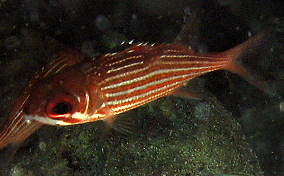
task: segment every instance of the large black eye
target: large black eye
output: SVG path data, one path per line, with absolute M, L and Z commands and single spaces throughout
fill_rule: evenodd
M 72 111 L 72 105 L 68 102 L 58 102 L 52 109 L 52 113 L 55 114 L 62 115 L 67 113 L 71 113 Z
M 72 101 L 69 101 L 66 99 L 62 100 L 58 100 L 49 102 L 49 103 L 46 108 L 46 112 L 47 116 L 54 119 L 65 118 L 69 118 L 74 112 L 74 104 L 72 104 Z

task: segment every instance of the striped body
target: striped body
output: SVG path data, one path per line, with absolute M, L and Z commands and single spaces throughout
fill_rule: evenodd
M 11 143 L 20 143 L 44 124 L 55 125 L 71 125 L 101 120 L 111 121 L 116 115 L 140 106 L 164 96 L 169 95 L 176 89 L 193 78 L 215 70 L 224 69 L 237 73 L 246 79 L 255 86 L 262 88 L 257 80 L 253 79 L 237 60 L 241 54 L 255 46 L 261 41 L 264 35 L 259 35 L 232 49 L 221 53 L 217 53 L 199 54 L 194 52 L 188 47 L 175 44 L 163 44 L 154 46 L 150 45 L 135 45 L 119 53 L 107 54 L 95 60 L 87 59 L 81 52 L 69 49 L 58 52 L 52 55 L 53 60 L 42 69 L 29 83 L 22 95 L 16 102 L 8 118 L 2 126 L 0 133 L 0 149 Z
M 150 102 L 156 99 L 170 94 L 177 88 L 186 82 L 193 78 L 209 72 L 223 68 L 229 61 L 231 59 L 221 55 L 195 55 L 187 46 L 171 45 L 158 45 L 153 47 L 147 46 L 135 46 L 121 53 L 113 55 L 106 55 L 100 59 L 105 76 L 103 76 L 103 80 L 98 84 L 100 91 L 105 96 L 106 104 L 111 110 L 113 115 L 116 115 Z

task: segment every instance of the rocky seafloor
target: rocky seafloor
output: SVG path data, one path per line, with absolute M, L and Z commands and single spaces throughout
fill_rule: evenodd
M 277 33 L 274 41 L 266 43 L 256 56 L 248 61 L 243 61 L 246 65 L 266 79 L 274 93 L 266 94 L 250 85 L 243 79 L 233 74 L 223 71 L 214 72 L 201 77 L 198 81 L 208 92 L 208 98 L 201 100 L 193 100 L 175 97 L 165 97 L 121 115 L 118 119 L 133 119 L 129 132 L 120 131 L 120 127 L 110 128 L 102 122 L 97 122 L 67 127 L 44 126 L 26 140 L 12 158 L 1 158 L 0 174 L 13 176 L 64 175 L 219 175 L 284 175 L 283 153 L 284 115 L 283 90 L 284 68 L 282 38 L 284 24 L 282 8 L 284 4 L 280 1 L 220 1 L 166 0 L 160 1 L 138 0 L 134 1 L 124 0 L 111 1 L 107 0 L 98 1 L 90 0 L 57 1 L 25 0 L 1 0 L 0 5 L 0 29 L 1 39 L 0 70 L 1 122 L 6 118 L 14 100 L 36 71 L 48 61 L 48 55 L 62 47 L 69 47 L 82 50 L 86 55 L 94 58 L 106 53 L 119 51 L 125 48 L 121 43 L 130 41 L 156 43 L 173 42 L 180 31 L 186 15 L 192 14 L 194 9 L 201 13 L 198 35 L 201 42 L 197 47 L 201 52 L 217 52 L 229 49 L 267 28 L 273 28 Z M 0 155 L 4 156 L 10 150 L 5 148 Z

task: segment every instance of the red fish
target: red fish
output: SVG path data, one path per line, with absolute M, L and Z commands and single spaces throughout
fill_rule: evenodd
M 40 71 L 30 82 L 26 89 L 18 100 L 0 131 L 0 149 L 9 144 L 21 142 L 44 124 L 55 125 L 71 125 L 78 124 L 100 120 L 106 120 L 111 121 L 116 115 L 140 106 L 164 96 L 170 95 L 182 85 L 192 79 L 199 76 L 213 71 L 222 69 L 231 71 L 240 75 L 259 88 L 263 89 L 259 83 L 250 76 L 250 75 L 237 60 L 243 54 L 257 46 L 262 41 L 264 34 L 252 38 L 240 45 L 230 50 L 219 53 L 212 53 L 202 54 L 196 53 L 189 47 L 176 44 L 145 45 L 143 44 L 133 46 L 119 53 L 107 54 L 95 60 L 87 59 L 83 54 L 78 51 L 72 50 L 64 50 L 53 55 L 53 61 Z

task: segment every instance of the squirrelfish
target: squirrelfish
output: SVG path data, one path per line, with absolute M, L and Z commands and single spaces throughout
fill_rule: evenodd
M 0 132 L 0 149 L 9 144 L 22 142 L 24 140 L 44 124 L 53 125 L 70 125 L 79 124 L 101 120 L 111 121 L 116 115 L 130 110 L 167 95 L 170 95 L 185 83 L 194 78 L 212 71 L 223 69 L 236 73 L 248 80 L 252 84 L 261 88 L 260 84 L 250 76 L 249 72 L 237 61 L 242 54 L 258 45 L 262 41 L 263 35 L 259 35 L 252 38 L 240 45 L 227 51 L 219 53 L 209 53 L 203 54 L 194 52 L 190 47 L 177 44 L 169 44 L 147 45 L 145 44 L 135 45 L 121 52 L 104 55 L 97 59 L 89 59 L 79 51 L 70 49 L 57 52 L 52 55 L 53 60 L 34 76 L 21 96 L 16 102 L 9 116 L 3 125 Z

